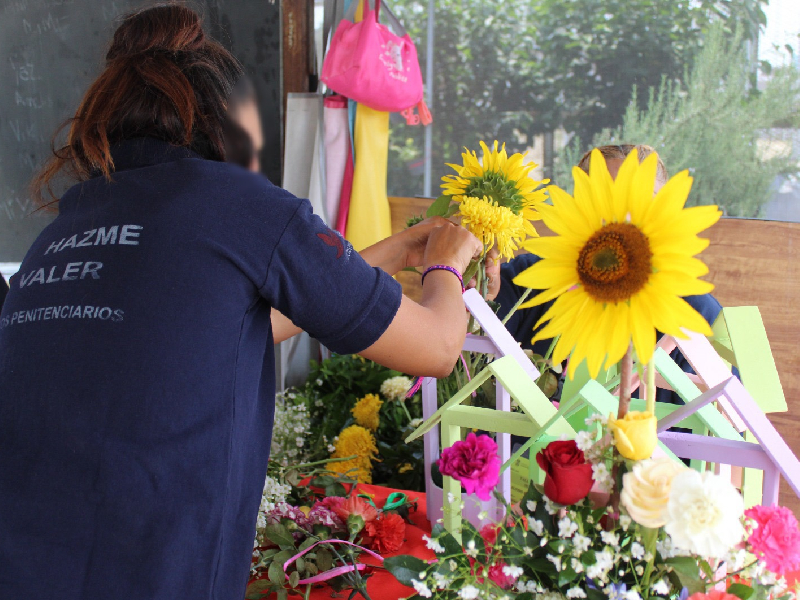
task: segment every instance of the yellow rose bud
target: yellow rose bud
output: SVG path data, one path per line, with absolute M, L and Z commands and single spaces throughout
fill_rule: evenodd
M 608 420 L 609 430 L 614 433 L 616 447 L 620 454 L 626 458 L 633 460 L 639 460 L 650 458 L 657 444 L 657 418 L 650 412 L 629 411 L 622 419 L 615 419 L 611 415 Z
M 632 519 L 644 527 L 657 528 L 665 524 L 664 512 L 668 503 L 672 482 L 675 476 L 687 468 L 683 465 L 665 456 L 658 459 L 649 459 L 636 463 L 631 471 L 624 474 L 622 490 L 620 494 L 620 501 Z

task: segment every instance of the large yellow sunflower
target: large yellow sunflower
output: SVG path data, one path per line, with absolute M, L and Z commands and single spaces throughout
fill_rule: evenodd
M 524 220 L 524 233 L 534 238 L 538 234 L 529 221 L 541 219 L 537 209 L 546 199 L 547 193 L 541 186 L 549 181 L 534 180 L 528 175 L 537 166 L 534 162 L 524 163 L 524 156 L 518 152 L 509 157 L 504 144 L 499 148 L 496 140 L 491 150 L 481 140 L 480 145 L 483 151 L 483 157 L 480 161 L 475 152 L 467 149 L 462 153 L 463 165 L 447 163 L 457 174 L 442 176 L 444 195 L 451 196 L 459 206 L 458 217 L 476 213 L 476 201 L 488 204 L 483 214 L 500 214 L 499 208 L 504 208 Z M 495 238 L 507 241 L 503 255 L 508 255 L 518 248 L 519 237 L 517 233 L 519 223 L 518 219 L 501 218 L 493 220 L 488 229 L 483 227 L 486 234 L 482 237 L 473 231 L 490 249 L 493 242 L 486 242 Z M 471 206 L 463 206 L 466 201 Z
M 560 336 L 553 353 L 556 364 L 572 354 L 569 366 L 570 377 L 585 357 L 592 376 L 596 376 L 603 363 L 607 367 L 621 359 L 632 341 L 640 362 L 649 362 L 655 349 L 656 331 L 685 338 L 682 328 L 709 335 L 711 331 L 705 319 L 683 300 L 682 296 L 709 293 L 714 285 L 697 278 L 709 272 L 705 264 L 694 256 L 707 247 L 709 242 L 696 234 L 714 224 L 721 214 L 716 206 L 684 207 L 693 180 L 686 171 L 677 174 L 653 197 L 658 156 L 651 154 L 640 164 L 635 151 L 626 158 L 615 181 L 610 176 L 600 151 L 592 152 L 589 175 L 577 167 L 572 170 L 575 181 L 574 198 L 554 185 L 548 188 L 553 204 L 538 207 L 544 222 L 557 236 L 527 240 L 523 247 L 543 259 L 513 279 L 518 285 L 545 290 L 521 306 L 532 306 L 556 299 L 537 325 L 548 322 L 534 337 L 533 341 Z

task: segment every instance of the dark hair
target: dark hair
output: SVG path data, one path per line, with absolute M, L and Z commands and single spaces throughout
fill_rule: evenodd
M 73 118 L 61 127 L 70 126 L 66 145 L 53 151 L 54 155 L 33 182 L 33 195 L 42 202 L 45 187 L 51 197 L 50 182 L 63 169 L 79 180 L 86 180 L 92 172 L 100 172 L 109 179 L 114 168 L 110 147 L 122 141 L 139 137 L 153 137 L 175 145 L 188 147 L 207 159 L 225 161 L 223 125 L 226 115 L 228 98 L 242 71 L 240 64 L 225 48 L 205 35 L 200 16 L 194 11 L 177 3 L 148 8 L 126 16 L 115 32 L 104 70 L 88 89 Z

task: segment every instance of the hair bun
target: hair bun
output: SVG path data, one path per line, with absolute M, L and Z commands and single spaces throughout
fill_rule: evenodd
M 105 60 L 110 61 L 148 52 L 162 52 L 169 53 L 198 51 L 205 45 L 206 39 L 202 27 L 202 20 L 196 12 L 184 6 L 178 5 L 163 5 L 145 9 L 127 16 L 116 30 Z

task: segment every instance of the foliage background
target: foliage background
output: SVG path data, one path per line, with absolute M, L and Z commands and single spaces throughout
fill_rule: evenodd
M 506 0 L 501 3 L 476 0 L 437 0 L 435 10 L 432 165 L 435 185 L 447 162 L 456 162 L 464 146 L 474 148 L 479 140 L 504 140 L 512 152 L 524 151 L 533 144 L 533 136 L 564 129 L 571 137 L 585 142 L 626 137 L 626 141 L 675 140 L 665 160 L 671 171 L 689 167 L 705 174 L 707 163 L 718 167 L 719 177 L 691 197 L 694 203 L 721 202 L 732 215 L 757 216 L 776 172 L 796 172 L 797 166 L 777 162 L 762 170 L 757 145 L 750 144 L 765 130 L 776 125 L 797 126 L 797 88 L 787 89 L 787 77 L 758 102 L 757 75 L 769 72 L 769 65 L 757 63 L 755 49 L 759 28 L 765 25 L 764 0 Z M 418 195 L 422 193 L 424 131 L 404 124 L 402 117 L 392 116 L 388 188 L 391 195 Z M 391 5 L 417 44 L 423 70 L 427 49 L 426 28 L 428 3 L 424 0 L 393 0 Z M 701 98 L 706 104 L 721 103 L 725 109 L 714 112 L 717 121 L 701 144 L 688 133 L 714 106 L 700 107 Z M 688 124 L 678 133 L 672 121 L 677 113 Z M 738 175 L 736 185 L 724 186 L 719 182 L 732 173 Z M 723 54 L 713 34 L 730 41 Z M 791 111 L 773 111 L 780 96 Z M 561 182 L 565 168 L 546 174 Z M 703 51 L 709 44 L 717 51 L 713 58 Z M 709 140 L 718 140 L 710 155 Z M 734 64 L 725 70 L 726 55 Z M 693 94 L 693 104 L 682 99 Z M 704 68 L 696 64 L 705 55 Z M 727 158 L 721 168 L 719 158 Z

